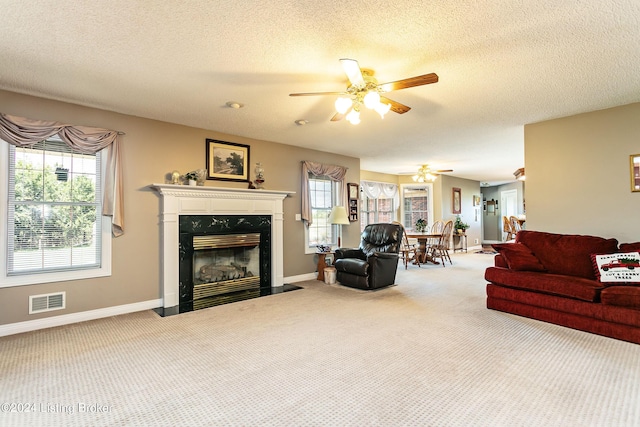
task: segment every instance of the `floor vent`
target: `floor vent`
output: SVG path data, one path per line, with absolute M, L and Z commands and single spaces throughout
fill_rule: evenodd
M 65 300 L 66 292 L 58 292 L 49 294 L 35 295 L 29 296 L 29 314 L 33 314 L 56 310 L 64 309 L 66 301 Z

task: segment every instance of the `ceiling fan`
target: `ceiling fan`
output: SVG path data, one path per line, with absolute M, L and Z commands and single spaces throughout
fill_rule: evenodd
M 453 172 L 453 169 L 439 170 L 432 171 L 428 165 L 422 165 L 418 170 L 416 175 L 411 178 L 416 182 L 433 182 L 437 177 L 440 173 Z
M 379 113 L 382 118 L 389 110 L 402 115 L 412 108 L 380 95 L 387 92 L 439 82 L 437 74 L 433 73 L 413 77 L 386 83 L 379 84 L 374 76 L 373 70 L 367 69 L 361 69 L 357 61 L 352 59 L 340 59 L 343 69 L 349 80 L 350 84 L 345 91 L 333 92 L 291 93 L 290 96 L 310 96 L 335 95 L 339 96 L 335 103 L 337 113 L 332 117 L 331 121 L 338 121 L 345 117 L 351 124 L 357 124 L 361 121 L 359 117 L 362 105 Z

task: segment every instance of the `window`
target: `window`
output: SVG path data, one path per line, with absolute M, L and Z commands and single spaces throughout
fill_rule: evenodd
M 430 195 L 433 187 L 429 184 L 423 185 L 407 185 L 402 187 L 402 196 L 403 204 L 402 223 L 406 229 L 413 230 L 418 219 L 422 219 L 426 220 L 429 228 L 433 221 L 433 210 L 432 201 Z
M 309 187 L 311 203 L 312 217 L 312 224 L 307 228 L 306 239 L 307 253 L 315 252 L 317 245 L 337 245 L 337 226 L 330 224 L 329 217 L 333 206 L 337 204 L 338 183 L 333 181 L 326 177 L 321 177 L 310 174 L 309 179 Z
M 361 220 L 361 231 L 363 231 L 366 225 L 376 223 L 391 223 L 394 219 L 394 210 L 395 210 L 393 198 L 371 198 L 362 193 L 361 192 L 362 198 L 361 203 L 362 207 Z
M 5 161 L 8 165 L 8 187 L 1 190 L 6 193 L 7 206 L 2 208 L 2 228 L 6 228 L 2 258 L 3 272 L 8 286 L 102 276 L 110 274 L 110 219 L 102 216 L 102 169 L 101 154 L 83 154 L 69 147 L 55 136 L 46 140 L 28 147 L 16 147 L 8 144 L 8 157 Z

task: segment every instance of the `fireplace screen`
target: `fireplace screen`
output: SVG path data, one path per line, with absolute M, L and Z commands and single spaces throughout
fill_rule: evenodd
M 192 298 L 196 299 L 238 291 L 259 288 L 260 284 L 260 233 L 249 233 L 247 234 L 215 235 L 193 236 L 193 270 L 192 274 L 194 287 Z

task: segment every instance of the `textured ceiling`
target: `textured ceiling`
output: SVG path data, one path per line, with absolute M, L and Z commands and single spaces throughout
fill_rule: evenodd
M 7 90 L 242 136 L 360 157 L 362 169 L 390 173 L 412 173 L 425 162 L 437 169 L 455 169 L 451 175 L 492 183 L 513 180 L 513 172 L 524 165 L 524 124 L 640 101 L 640 3 L 636 0 L 579 1 L 575 0 L 474 1 L 467 2 L 399 0 L 393 2 L 353 0 L 349 2 L 277 0 L 261 1 L 215 0 L 155 1 L 0 0 L 0 88 Z M 293 92 L 342 91 L 348 84 L 338 59 L 355 58 L 363 68 L 373 69 L 381 83 L 433 72 L 441 78 L 434 84 L 391 92 L 386 96 L 413 108 L 404 115 L 389 113 L 382 121 L 375 112 L 364 111 L 360 125 L 331 121 L 334 97 L 288 97 Z M 243 109 L 226 108 L 227 100 L 243 103 Z M 309 121 L 304 127 L 293 123 L 300 118 Z

